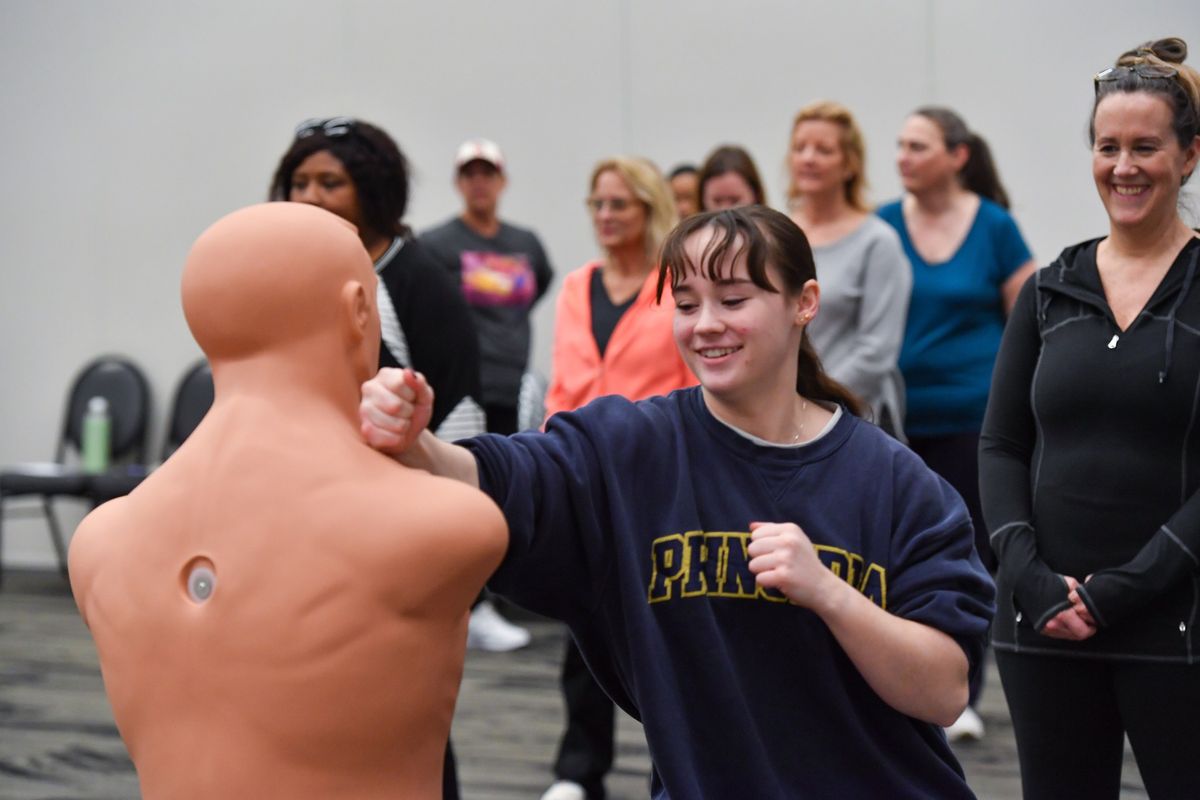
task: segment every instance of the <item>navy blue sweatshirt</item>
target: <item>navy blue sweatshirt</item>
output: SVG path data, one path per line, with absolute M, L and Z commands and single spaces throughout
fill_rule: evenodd
M 478 463 L 481 487 L 501 505 L 510 527 L 511 547 L 491 586 L 532 610 L 566 621 L 598 681 L 621 707 L 643 722 L 654 765 L 654 798 L 966 798 L 972 795 L 939 727 L 896 712 L 870 688 L 818 616 L 789 602 L 778 592 L 757 587 L 745 556 L 751 521 L 793 521 L 809 535 L 826 565 L 892 614 L 933 626 L 958 640 L 977 668 L 993 608 L 993 586 L 973 550 L 970 521 L 959 497 L 912 453 L 873 426 L 845 413 L 828 434 L 805 447 L 759 446 L 712 418 L 697 387 L 635 403 L 611 396 L 550 420 L 546 432 L 468 441 Z

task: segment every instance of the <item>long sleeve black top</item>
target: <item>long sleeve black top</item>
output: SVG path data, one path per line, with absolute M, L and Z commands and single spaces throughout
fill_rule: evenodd
M 1195 287 L 1200 237 L 1184 246 L 1142 311 L 1125 331 L 1119 330 L 1105 297 L 1096 264 L 1097 239 L 1071 247 L 1025 285 L 1010 317 L 999 354 L 981 440 L 980 475 L 984 516 L 999 560 L 997 616 L 993 636 L 996 649 L 1120 658 L 1196 662 L 1195 627 L 1200 601 L 1200 427 L 1196 424 L 1200 395 L 1200 289 Z M 1101 629 L 1085 642 L 1062 641 L 1037 632 L 1068 604 L 1064 574 L 1086 582 L 1081 593 Z
M 376 270 L 390 300 L 398 330 L 393 332 L 395 340 L 389 342 L 388 321 L 383 319 L 383 343 L 380 350 L 380 367 L 411 367 L 423 373 L 434 391 L 433 415 L 428 429 L 435 430 L 454 412 L 466 418 L 473 415 L 466 405 L 474 406 L 478 420 L 474 427 L 465 420 L 461 425 L 461 436 L 483 433 L 483 415 L 478 406 L 481 397 L 479 344 L 469 309 L 460 292 L 433 257 L 415 240 L 397 238 L 376 264 Z M 386 313 L 381 306 L 381 317 Z

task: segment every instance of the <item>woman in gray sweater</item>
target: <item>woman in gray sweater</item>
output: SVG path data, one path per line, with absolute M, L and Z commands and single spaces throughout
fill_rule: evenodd
M 848 109 L 830 101 L 820 101 L 800 109 L 793 122 L 788 159 L 790 177 L 788 192 L 791 218 L 801 227 L 812 244 L 821 291 L 821 311 L 808 328 L 810 339 L 830 376 L 859 395 L 872 410 L 876 423 L 903 441 L 904 390 L 897 364 L 912 282 L 911 269 L 895 230 L 871 213 L 865 199 L 865 151 L 861 131 Z

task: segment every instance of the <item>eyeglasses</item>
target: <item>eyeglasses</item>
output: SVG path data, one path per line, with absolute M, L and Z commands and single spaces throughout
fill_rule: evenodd
M 328 138 L 336 138 L 349 134 L 357 122 L 353 118 L 344 116 L 329 118 L 313 118 L 307 119 L 297 125 L 295 129 L 295 139 L 306 138 L 319 132 Z
M 588 198 L 584 201 L 587 207 L 592 213 L 600 213 L 607 204 L 609 209 L 615 213 L 620 213 L 626 210 L 632 206 L 633 201 L 623 198 Z
M 1177 69 L 1168 66 L 1142 63 L 1125 66 L 1116 66 L 1107 68 L 1094 75 L 1094 85 L 1097 93 L 1102 82 L 1116 81 L 1134 74 L 1142 78 L 1151 79 L 1167 79 L 1176 77 L 1179 73 Z

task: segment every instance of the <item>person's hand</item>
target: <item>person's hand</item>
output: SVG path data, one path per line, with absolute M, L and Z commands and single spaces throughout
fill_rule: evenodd
M 1042 629 L 1041 634 L 1054 638 L 1076 641 L 1082 641 L 1097 633 L 1097 627 L 1081 601 L 1076 590 L 1079 584 L 1076 579 L 1070 576 L 1063 576 L 1068 588 L 1068 596 L 1072 603 L 1071 607 L 1060 612 L 1050 619 Z M 1082 614 L 1077 606 L 1084 608 Z
M 1081 619 L 1093 627 L 1098 627 L 1089 610 L 1078 593 L 1079 582 L 1075 579 L 1065 575 L 1067 581 L 1069 590 L 1068 596 L 1073 608 Z M 1091 578 L 1091 574 L 1085 578 L 1084 583 Z
M 828 598 L 829 581 L 841 582 L 820 560 L 811 541 L 799 526 L 792 523 L 752 522 L 750 526 L 751 540 L 746 551 L 750 557 L 749 569 L 755 575 L 757 586 L 779 590 L 795 604 L 815 610 L 817 605 Z
M 434 393 L 422 374 L 409 369 L 382 368 L 376 376 L 363 384 L 359 412 L 361 433 L 364 440 L 375 449 L 391 455 L 397 455 L 406 451 L 431 421 Z

